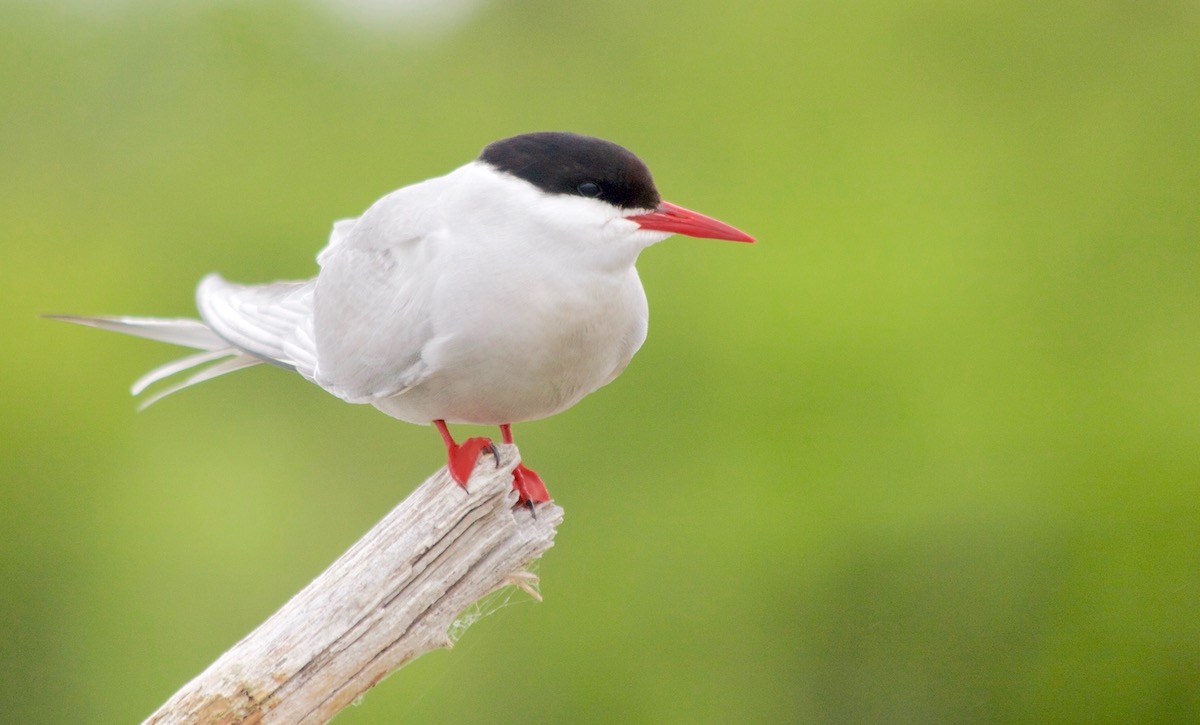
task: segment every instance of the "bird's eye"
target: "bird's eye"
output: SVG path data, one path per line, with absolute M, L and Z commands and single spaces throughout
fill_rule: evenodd
M 579 194 L 585 197 L 595 198 L 601 195 L 601 188 L 597 183 L 588 181 L 581 183 L 576 187 Z

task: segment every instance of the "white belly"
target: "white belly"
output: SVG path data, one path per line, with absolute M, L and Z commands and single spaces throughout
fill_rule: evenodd
M 617 284 L 570 289 L 516 290 L 487 309 L 449 309 L 443 329 L 454 329 L 458 332 L 437 336 L 421 353 L 429 373 L 404 392 L 372 402 L 383 413 L 409 422 L 426 424 L 439 418 L 453 423 L 496 425 L 543 418 L 565 410 L 618 375 L 645 339 L 648 315 L 644 293 L 635 272 Z

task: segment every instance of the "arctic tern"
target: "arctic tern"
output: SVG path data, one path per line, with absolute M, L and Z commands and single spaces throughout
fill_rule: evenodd
M 515 136 L 489 144 L 476 159 L 443 176 L 416 183 L 385 195 L 358 217 L 335 222 L 327 247 L 318 254 L 319 273 L 311 280 L 240 286 L 210 273 L 195 293 L 200 319 L 181 318 L 57 316 L 68 321 L 198 349 L 195 353 L 152 370 L 132 385 L 136 396 L 153 384 L 192 369 L 193 374 L 149 397 L 143 407 L 186 387 L 246 367 L 267 362 L 295 372 L 346 402 L 371 404 L 388 415 L 415 424 L 435 424 L 444 441 L 452 478 L 464 487 L 481 453 L 496 450 L 490 439 L 479 437 L 455 443 L 447 423 L 498 425 L 505 443 L 513 443 L 511 424 L 555 415 L 619 376 L 647 335 L 648 305 L 635 265 L 640 251 L 674 234 L 742 242 L 755 240 L 732 226 L 661 199 L 647 166 L 629 150 L 603 139 L 563 132 L 539 132 Z M 519 463 L 512 484 L 525 505 L 551 500 L 540 475 Z

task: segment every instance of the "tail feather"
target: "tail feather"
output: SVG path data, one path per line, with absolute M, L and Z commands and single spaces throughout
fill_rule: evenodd
M 203 351 L 169 362 L 150 371 L 135 381 L 130 392 L 137 397 L 154 384 L 181 373 L 212 363 L 179 382 L 168 386 L 150 396 L 141 402 L 138 409 L 143 409 L 169 395 L 191 386 L 233 371 L 259 364 L 265 361 L 232 345 L 218 335 L 203 321 L 188 318 L 94 317 L 50 314 L 49 318 L 193 348 Z
M 167 396 L 191 386 L 231 372 L 256 365 L 261 364 L 263 361 L 248 354 L 235 350 L 230 353 L 237 355 L 202 369 L 180 382 L 167 387 L 147 398 L 139 404 L 139 410 L 143 410 L 158 401 Z M 195 358 L 201 356 L 195 355 L 190 357 Z M 194 365 L 203 363 L 192 363 Z
M 150 371 L 134 382 L 131 388 L 131 395 L 138 396 L 153 384 L 182 372 L 210 362 L 229 357 L 232 352 L 228 349 L 222 349 L 198 353 L 174 360 Z
M 189 318 L 163 318 L 116 316 L 111 317 L 103 316 L 91 317 L 67 315 L 48 315 L 49 318 L 169 343 L 204 350 L 215 350 L 230 347 L 230 343 L 219 336 L 207 325 L 200 320 Z

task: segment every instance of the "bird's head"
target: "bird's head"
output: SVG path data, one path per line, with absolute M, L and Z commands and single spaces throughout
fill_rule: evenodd
M 661 199 L 648 168 L 636 155 L 619 145 L 599 138 L 564 132 L 537 132 L 507 138 L 488 145 L 477 160 L 503 176 L 525 182 L 523 207 L 543 226 L 555 230 L 554 237 L 581 238 L 600 244 L 627 247 L 634 257 L 643 248 L 675 234 L 743 242 L 755 242 L 752 237 L 725 223 Z

